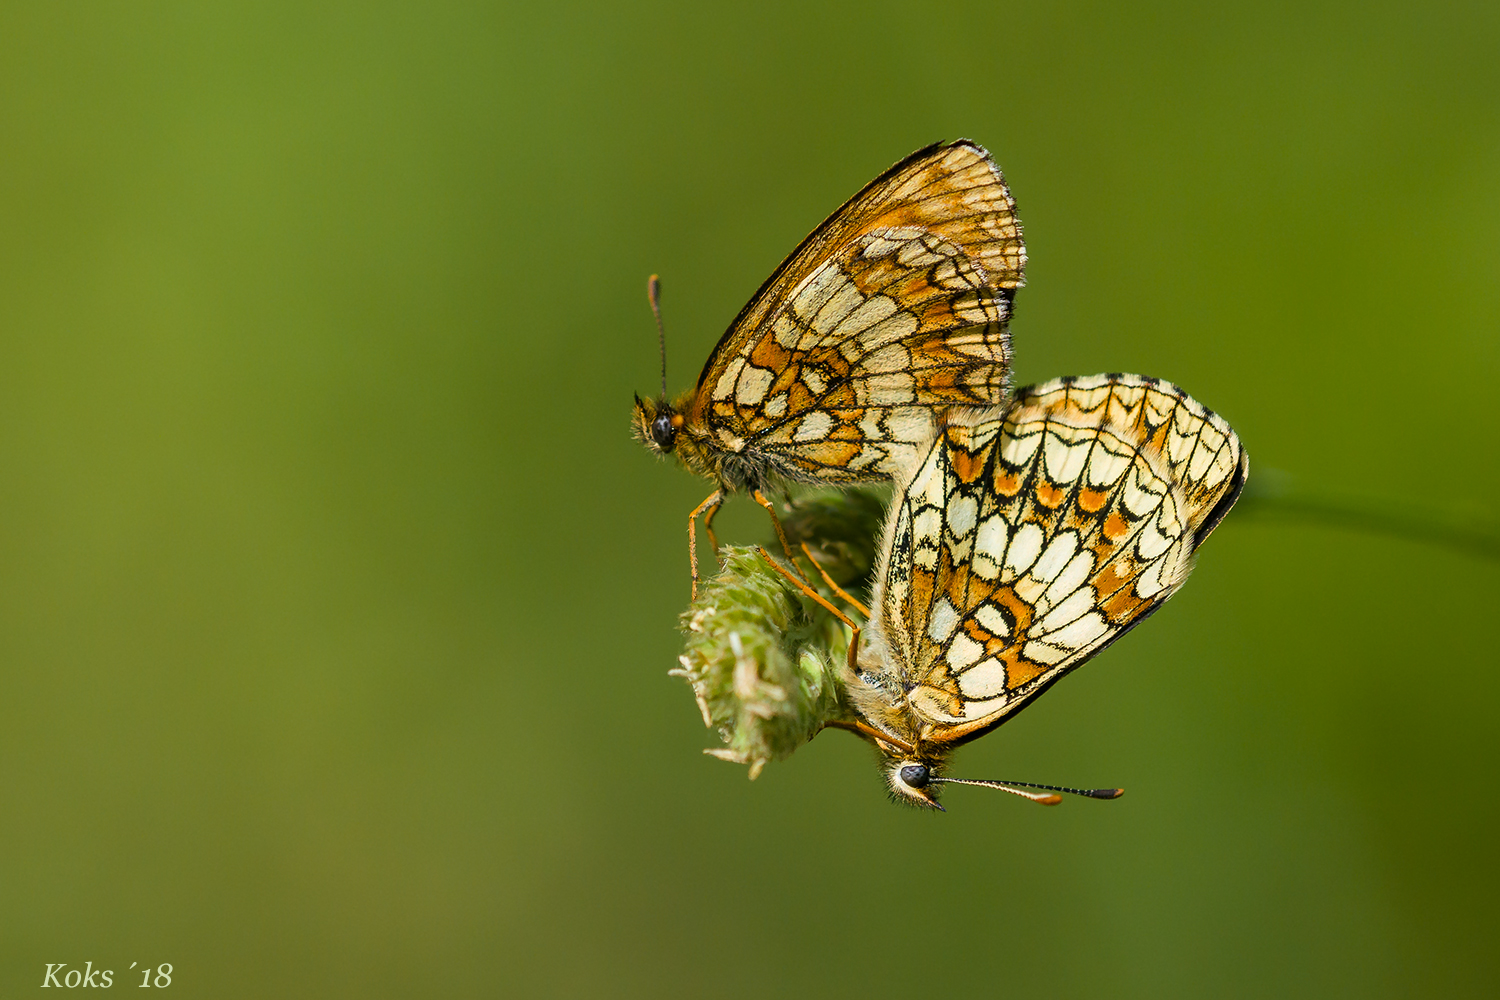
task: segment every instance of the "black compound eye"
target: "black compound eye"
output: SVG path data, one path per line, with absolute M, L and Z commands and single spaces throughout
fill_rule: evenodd
M 665 451 L 671 450 L 675 440 L 676 430 L 672 423 L 671 416 L 665 413 L 657 416 L 651 423 L 650 432 L 655 443 Z
M 919 764 L 912 764 L 901 767 L 899 774 L 902 781 L 907 785 L 914 788 L 924 788 L 930 781 L 930 772 L 927 766 Z

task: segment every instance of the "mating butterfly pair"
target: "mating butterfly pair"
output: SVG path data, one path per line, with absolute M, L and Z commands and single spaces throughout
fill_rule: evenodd
M 1227 423 L 1168 383 L 1126 374 L 1060 380 L 1010 395 L 1008 322 L 1014 290 L 1021 285 L 1025 253 L 1009 190 L 983 148 L 964 141 L 920 150 L 875 180 L 814 231 L 762 286 L 716 347 L 694 389 L 676 400 L 636 400 L 636 433 L 657 453 L 674 453 L 689 470 L 715 480 L 718 488 L 689 517 L 690 556 L 696 593 L 695 516 L 704 511 L 707 528 L 726 491 L 745 490 L 775 515 L 762 490 L 776 482 L 845 483 L 892 478 L 897 486 L 878 556 L 872 606 L 863 629 L 855 625 L 844 684 L 858 719 L 829 723 L 856 731 L 879 749 L 888 785 L 899 800 L 937 807 L 936 786 L 945 782 L 990 785 L 1047 803 L 1058 796 L 1020 790 L 1018 782 L 960 781 L 941 774 L 952 749 L 989 731 L 1161 605 L 1188 575 L 1193 551 L 1231 507 L 1248 471 L 1245 453 Z M 778 565 L 778 571 L 843 619 L 844 614 Z M 1082 793 L 1114 798 L 1118 789 Z

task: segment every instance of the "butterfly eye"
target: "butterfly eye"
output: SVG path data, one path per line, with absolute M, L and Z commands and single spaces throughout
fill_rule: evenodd
M 675 440 L 676 430 L 672 423 L 670 413 L 661 413 L 653 420 L 650 428 L 651 436 L 656 445 L 664 451 L 671 451 Z
M 929 782 L 930 774 L 928 766 L 918 764 L 913 764 L 902 766 L 898 774 L 901 780 L 910 787 L 919 789 L 925 787 Z

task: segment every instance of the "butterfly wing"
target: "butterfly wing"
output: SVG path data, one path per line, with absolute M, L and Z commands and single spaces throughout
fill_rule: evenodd
M 945 427 L 900 497 L 889 532 L 887 563 L 877 604 L 885 637 L 910 672 L 908 702 L 924 741 L 958 743 L 997 725 L 1065 673 L 1079 666 L 1160 606 L 1188 576 L 1193 552 L 1233 503 L 1248 473 L 1245 453 L 1229 424 L 1167 382 L 1118 374 L 1061 380 L 1023 391 L 1008 411 Z
M 1169 382 L 1138 375 L 1112 373 L 1085 377 L 1067 377 L 1018 390 L 1016 402 L 1068 421 L 1119 428 L 1132 440 L 1165 460 L 1168 477 L 1182 490 L 1187 519 L 1195 526 L 1194 547 L 1202 542 L 1234 504 L 1247 473 L 1247 459 L 1236 435 L 1223 419 Z
M 731 325 L 701 373 L 688 421 L 706 427 L 724 448 L 755 453 L 769 465 L 795 478 L 841 481 L 887 477 L 914 459 L 917 445 L 932 434 L 934 407 L 998 405 L 1007 395 L 1010 357 L 1007 327 L 1014 290 L 1022 284 L 1025 253 L 1010 191 L 986 151 L 973 142 L 961 141 L 917 151 L 872 182 L 816 229 L 776 270 Z

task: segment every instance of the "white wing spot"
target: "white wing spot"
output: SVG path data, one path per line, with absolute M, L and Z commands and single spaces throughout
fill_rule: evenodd
M 1090 459 L 1087 472 L 1087 481 L 1091 486 L 1099 487 L 1114 484 L 1122 477 L 1130 461 L 1130 457 L 1102 448 L 1095 450 Z
M 1165 536 L 1159 531 L 1154 523 L 1147 522 L 1137 534 L 1137 552 L 1142 559 L 1147 561 L 1155 559 L 1165 551 L 1173 540 Z
M 1031 566 L 1039 555 L 1044 537 L 1042 530 L 1035 524 L 1028 522 L 1019 527 L 1005 555 L 1005 568 L 1012 577 L 1017 576 Z
M 964 718 L 969 719 L 983 718 L 1003 708 L 1007 703 L 1009 699 L 1004 696 L 1000 697 L 981 700 L 966 700 L 961 703 L 961 710 Z
M 935 449 L 929 453 L 929 459 L 924 465 L 907 490 L 908 495 L 913 503 L 936 508 L 943 506 L 946 489 L 946 478 L 942 466 L 936 460 L 940 453 Z
M 1087 460 L 1091 442 L 1087 439 L 1078 443 L 1070 444 L 1055 433 L 1047 433 L 1046 438 L 1046 463 L 1049 476 L 1058 484 L 1071 483 L 1077 479 Z
M 977 503 L 973 497 L 964 493 L 954 493 L 948 504 L 948 525 L 951 532 L 956 538 L 965 538 L 974 529 L 977 512 Z
M 746 366 L 736 386 L 736 399 L 741 405 L 754 406 L 761 403 L 775 378 L 775 373 L 768 369 L 751 366 Z
M 948 648 L 946 657 L 950 666 L 955 673 L 960 672 L 978 662 L 984 653 L 984 646 L 964 634 L 960 633 L 954 637 Z
M 956 610 L 946 597 L 942 597 L 933 607 L 929 619 L 927 632 L 928 636 L 935 644 L 944 645 L 958 624 L 959 616 Z
M 727 400 L 734 395 L 735 384 L 746 364 L 746 359 L 741 356 L 733 359 L 726 367 L 714 389 L 713 396 L 714 400 Z
M 793 437 L 795 441 L 803 442 L 823 439 L 833 427 L 833 421 L 831 415 L 824 411 L 812 411 L 807 414 L 799 424 Z
M 990 603 L 982 604 L 975 612 L 973 617 L 992 634 L 998 638 L 1003 639 L 1008 638 L 1012 632 L 1009 622 L 999 607 Z
M 1041 442 L 1043 435 L 1040 424 L 1033 423 L 1016 426 L 1015 435 L 1002 443 L 1001 454 L 1006 463 L 1012 466 L 1022 466 L 1029 462 Z
M 1005 691 L 1006 676 L 1003 664 L 992 656 L 959 675 L 958 681 L 959 690 L 966 698 L 988 698 Z
M 993 581 L 999 576 L 1000 568 L 997 559 L 1005 547 L 1009 534 L 1009 526 L 1003 517 L 997 514 L 988 518 L 979 526 L 971 566 L 972 572 L 983 579 Z
M 1160 484 L 1153 477 L 1149 477 L 1145 469 L 1137 465 L 1133 470 L 1121 493 L 1121 498 L 1124 504 L 1135 517 L 1141 517 L 1152 511 L 1161 503 L 1162 495 Z

